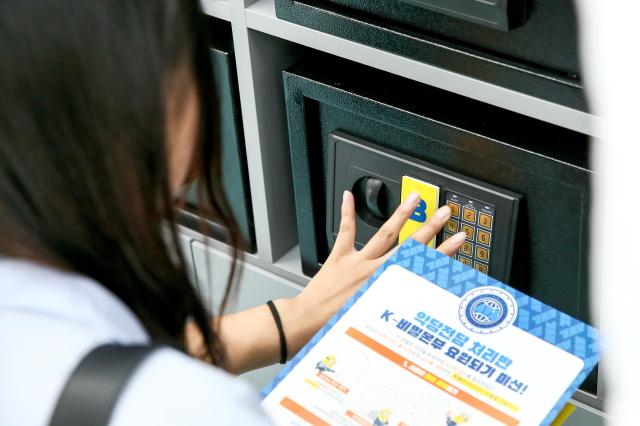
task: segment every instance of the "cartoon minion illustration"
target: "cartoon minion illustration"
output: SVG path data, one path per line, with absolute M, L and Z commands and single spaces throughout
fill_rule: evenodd
M 468 415 L 463 413 L 455 415 L 450 414 L 452 413 L 447 413 L 447 415 L 446 426 L 456 426 L 461 425 L 465 423 L 469 420 Z
M 374 426 L 388 426 L 389 422 L 389 419 L 391 415 L 391 410 L 387 409 L 384 409 L 379 411 L 373 423 Z
M 315 368 L 320 372 L 326 373 L 327 372 L 334 372 L 333 368 L 336 362 L 337 361 L 335 356 L 331 355 L 327 355 L 323 360 L 317 363 Z

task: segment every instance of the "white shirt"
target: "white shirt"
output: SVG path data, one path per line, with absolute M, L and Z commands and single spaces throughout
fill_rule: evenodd
M 147 343 L 150 339 L 139 321 L 126 305 L 102 286 L 83 276 L 61 272 L 32 263 L 8 259 L 0 259 L 0 424 L 4 426 L 36 426 L 47 425 L 60 393 L 70 374 L 82 358 L 93 348 L 104 343 L 115 342 L 124 344 Z M 269 421 L 259 406 L 258 397 L 247 384 L 220 369 L 212 367 L 172 349 L 163 349 L 151 355 L 132 376 L 116 405 L 109 426 L 150 425 L 269 425 Z

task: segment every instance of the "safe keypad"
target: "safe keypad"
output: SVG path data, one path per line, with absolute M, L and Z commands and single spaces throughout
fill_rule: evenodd
M 486 274 L 489 273 L 489 267 L 491 256 L 491 246 L 493 238 L 493 227 L 496 210 L 494 206 L 479 200 L 475 199 L 450 191 L 445 191 L 445 198 L 444 203 L 450 207 L 452 213 L 450 218 L 445 225 L 443 239 L 447 239 L 457 232 L 465 232 L 467 236 L 465 242 L 454 257 L 465 265 L 472 267 Z

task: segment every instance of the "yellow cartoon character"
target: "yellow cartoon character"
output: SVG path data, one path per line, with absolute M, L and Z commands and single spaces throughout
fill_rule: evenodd
M 447 413 L 447 421 L 446 426 L 457 426 L 467 422 L 469 419 L 468 415 L 463 413 L 455 415 L 452 415 L 452 413 Z
M 333 368 L 336 362 L 336 357 L 332 355 L 328 355 L 321 361 L 317 363 L 315 368 L 320 372 L 334 372 Z
M 389 419 L 391 415 L 391 410 L 387 409 L 383 409 L 378 412 L 377 416 L 374 421 L 373 425 L 376 426 L 388 426 L 389 422 Z

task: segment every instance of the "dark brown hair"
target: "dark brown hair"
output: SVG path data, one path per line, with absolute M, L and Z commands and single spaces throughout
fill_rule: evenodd
M 0 75 L 0 254 L 29 259 L 90 276 L 125 302 L 141 320 L 154 341 L 183 348 L 185 323 L 192 319 L 202 334 L 206 348 L 205 355 L 217 364 L 222 364 L 222 351 L 207 310 L 188 278 L 185 262 L 179 249 L 174 205 L 170 191 L 165 131 L 165 88 L 167 80 L 184 66 L 189 70 L 198 88 L 200 101 L 199 171 L 215 219 L 229 229 L 229 241 L 235 247 L 239 238 L 221 188 L 216 101 L 205 37 L 205 25 L 197 0 L 0 0 L 0 61 L 2 68 Z M 225 294 L 229 295 L 231 276 Z

